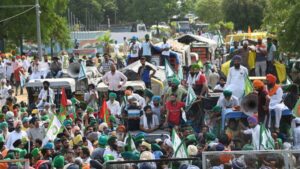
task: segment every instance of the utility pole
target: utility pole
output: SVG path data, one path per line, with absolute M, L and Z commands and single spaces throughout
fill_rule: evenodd
M 41 35 L 40 20 L 40 11 L 39 0 L 36 0 L 36 5 L 35 3 L 36 9 L 36 21 L 37 31 L 37 35 L 38 51 L 38 55 L 41 60 L 42 56 L 42 44 Z

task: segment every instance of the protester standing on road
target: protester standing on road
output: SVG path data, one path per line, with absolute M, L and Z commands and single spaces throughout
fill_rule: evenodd
M 110 71 L 111 65 L 115 64 L 114 63 L 112 59 L 111 60 L 109 54 L 106 53 L 102 56 L 104 56 L 104 60 L 105 61 L 101 62 L 100 68 L 99 66 L 98 69 L 103 75 L 108 72 Z

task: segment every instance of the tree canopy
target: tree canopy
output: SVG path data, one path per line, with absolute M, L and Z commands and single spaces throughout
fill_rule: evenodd
M 50 44 L 51 39 L 59 43 L 63 46 L 69 46 L 69 31 L 66 18 L 64 17 L 67 6 L 67 0 L 50 0 L 52 1 L 44 0 L 40 0 L 40 12 L 41 10 L 40 19 L 41 26 L 42 42 L 45 44 Z M 19 42 L 21 38 L 32 41 L 36 41 L 36 12 L 34 8 L 26 13 L 15 18 L 0 23 L 0 38 L 9 40 Z M 13 16 L 24 11 L 29 8 L 2 8 L 0 14 L 0 18 L 3 19 Z M 35 4 L 35 0 L 13 0 L 15 1 L 7 0 L 1 0 L 1 5 L 22 5 Z

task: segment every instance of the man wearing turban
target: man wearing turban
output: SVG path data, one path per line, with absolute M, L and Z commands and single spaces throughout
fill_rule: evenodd
M 231 91 L 229 90 L 225 90 L 223 93 L 224 97 L 220 97 L 220 99 L 218 101 L 217 105 L 221 107 L 223 109 L 233 108 L 234 107 L 239 106 L 239 102 L 237 97 L 233 96 Z
M 249 116 L 247 119 L 250 128 L 246 130 L 243 131 L 243 133 L 248 135 L 252 135 L 252 144 L 254 148 L 254 150 L 260 150 L 260 125 L 258 124 L 258 120 L 253 116 Z
M 267 79 L 267 83 L 268 91 L 270 99 L 269 108 L 270 115 L 273 110 L 275 113 L 275 125 L 276 131 L 279 131 L 280 122 L 281 118 L 282 112 L 284 109 L 288 109 L 284 104 L 282 101 L 283 96 L 283 92 L 282 88 L 278 85 L 276 83 L 277 78 L 273 75 L 271 74 L 267 74 L 266 79 Z M 269 127 L 271 127 L 271 118 L 269 118 Z
M 165 102 L 170 101 L 171 95 L 171 94 L 175 94 L 176 96 L 176 101 L 182 101 L 185 96 L 186 96 L 187 92 L 180 84 L 180 80 L 178 78 L 174 77 L 171 82 L 171 88 L 169 88 L 165 96 L 164 97 L 164 103 L 167 103 Z
M 257 92 L 258 100 L 258 119 L 259 123 L 262 123 L 266 125 L 267 120 L 269 117 L 268 109 L 269 101 L 268 93 L 265 89 L 264 87 L 264 83 L 260 80 L 254 80 L 253 82 L 253 86 L 256 92 Z
M 225 89 L 232 91 L 232 95 L 238 97 L 236 98 L 240 99 L 244 96 L 245 84 L 245 79 L 248 75 L 248 69 L 241 65 L 241 56 L 237 55 L 236 54 L 233 58 L 234 66 L 229 69 L 228 78 L 227 76 L 227 81 Z
M 113 92 L 110 92 L 109 95 L 109 101 L 107 101 L 107 106 L 110 111 L 111 114 L 118 118 L 120 118 L 121 113 L 121 109 L 120 104 L 117 100 L 116 102 L 117 94 Z M 119 120 L 116 121 L 119 122 Z

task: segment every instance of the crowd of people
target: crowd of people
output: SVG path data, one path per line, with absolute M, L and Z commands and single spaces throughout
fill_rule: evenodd
M 108 97 L 104 97 L 97 92 L 95 84 L 90 84 L 83 100 L 79 100 L 74 97 L 68 99 L 65 115 L 54 102 L 56 98 L 49 82 L 45 81 L 33 109 L 28 109 L 28 105 L 24 102 L 19 102 L 16 96 L 23 93 L 24 84 L 28 79 L 59 78 L 63 76 L 62 70 L 68 67 L 66 59 L 71 63 L 79 59 L 76 55 L 68 56 L 64 53 L 59 57 L 53 57 L 50 63 L 46 55 L 41 62 L 37 56 L 31 60 L 25 55 L 18 56 L 13 52 L 12 57 L 8 57 L 2 52 L 0 68 L 1 83 L 0 144 L 0 159 L 29 159 L 30 167 L 38 169 L 51 168 L 63 169 L 92 168 L 157 169 L 167 169 L 172 167 L 183 169 L 202 168 L 202 163 L 207 163 L 209 168 L 232 169 L 278 169 L 283 167 L 283 157 L 279 155 L 264 155 L 259 158 L 254 155 L 227 155 L 220 152 L 262 150 L 275 149 L 279 150 L 300 149 L 300 118 L 293 119 L 293 116 L 282 117 L 283 110 L 292 112 L 299 97 L 297 84 L 291 84 L 285 94 L 278 83 L 276 75 L 272 74 L 272 68 L 268 65 L 274 61 L 274 55 L 275 48 L 269 38 L 267 46 L 263 45 L 260 38 L 255 49 L 248 49 L 248 41 L 243 42 L 244 48 L 233 50 L 232 65 L 226 78 L 220 71 L 220 67 L 208 62 L 202 66 L 196 62 L 189 66 L 189 70 L 185 79 L 180 79 L 176 76 L 168 77 L 161 95 L 154 95 L 151 91 L 151 79 L 156 74 L 156 70 L 147 64 L 151 59 L 151 48 L 152 44 L 148 35 L 142 45 L 136 45 L 136 38 L 128 45 L 128 53 L 132 54 L 128 59 L 128 64 L 137 61 L 141 63 L 137 73 L 140 80 L 144 82 L 147 89 L 143 91 L 137 91 L 131 86 L 127 86 L 126 90 L 122 90 L 128 79 L 122 72 L 118 70 L 114 60 L 108 53 L 94 57 L 84 58 L 87 66 L 96 66 L 103 75 L 102 80 L 108 87 Z M 232 118 L 227 121 L 224 129 L 222 129 L 222 113 L 230 108 L 234 113 L 243 111 L 242 102 L 245 97 L 246 81 L 250 71 L 247 63 L 249 50 L 256 51 L 256 63 L 255 72 L 257 76 L 266 76 L 266 83 L 261 80 L 255 80 L 251 82 L 254 89 L 249 93 L 256 96 L 258 105 L 256 112 L 243 112 L 246 117 L 238 118 Z M 178 158 L 178 154 L 171 136 L 175 133 L 180 137 L 187 149 L 186 157 L 194 157 L 191 163 L 182 162 L 171 162 L 167 159 Z M 190 93 L 189 88 L 197 95 L 193 105 L 202 105 L 214 93 L 219 93 L 219 97 L 210 110 L 204 110 L 204 106 L 187 105 Z M 54 117 L 58 117 L 62 125 L 60 129 L 55 130 L 56 136 L 54 140 L 44 140 Z M 21 168 L 25 166 L 23 162 L 0 163 L 0 168 Z M 170 46 L 165 39 L 162 48 L 162 61 L 169 57 Z M 261 140 L 261 129 L 268 131 L 272 141 L 265 145 Z M 211 156 L 208 161 L 202 161 L 201 154 L 206 151 L 219 151 L 215 155 Z M 150 139 L 151 133 L 158 132 L 168 133 L 169 137 L 159 137 L 155 139 Z M 125 161 L 152 160 L 165 159 L 158 162 L 148 162 L 124 163 Z M 123 164 L 109 164 L 110 161 L 119 161 Z M 298 156 L 293 156 L 295 164 L 299 162 Z M 195 122 L 199 119 L 204 119 L 199 123 Z

